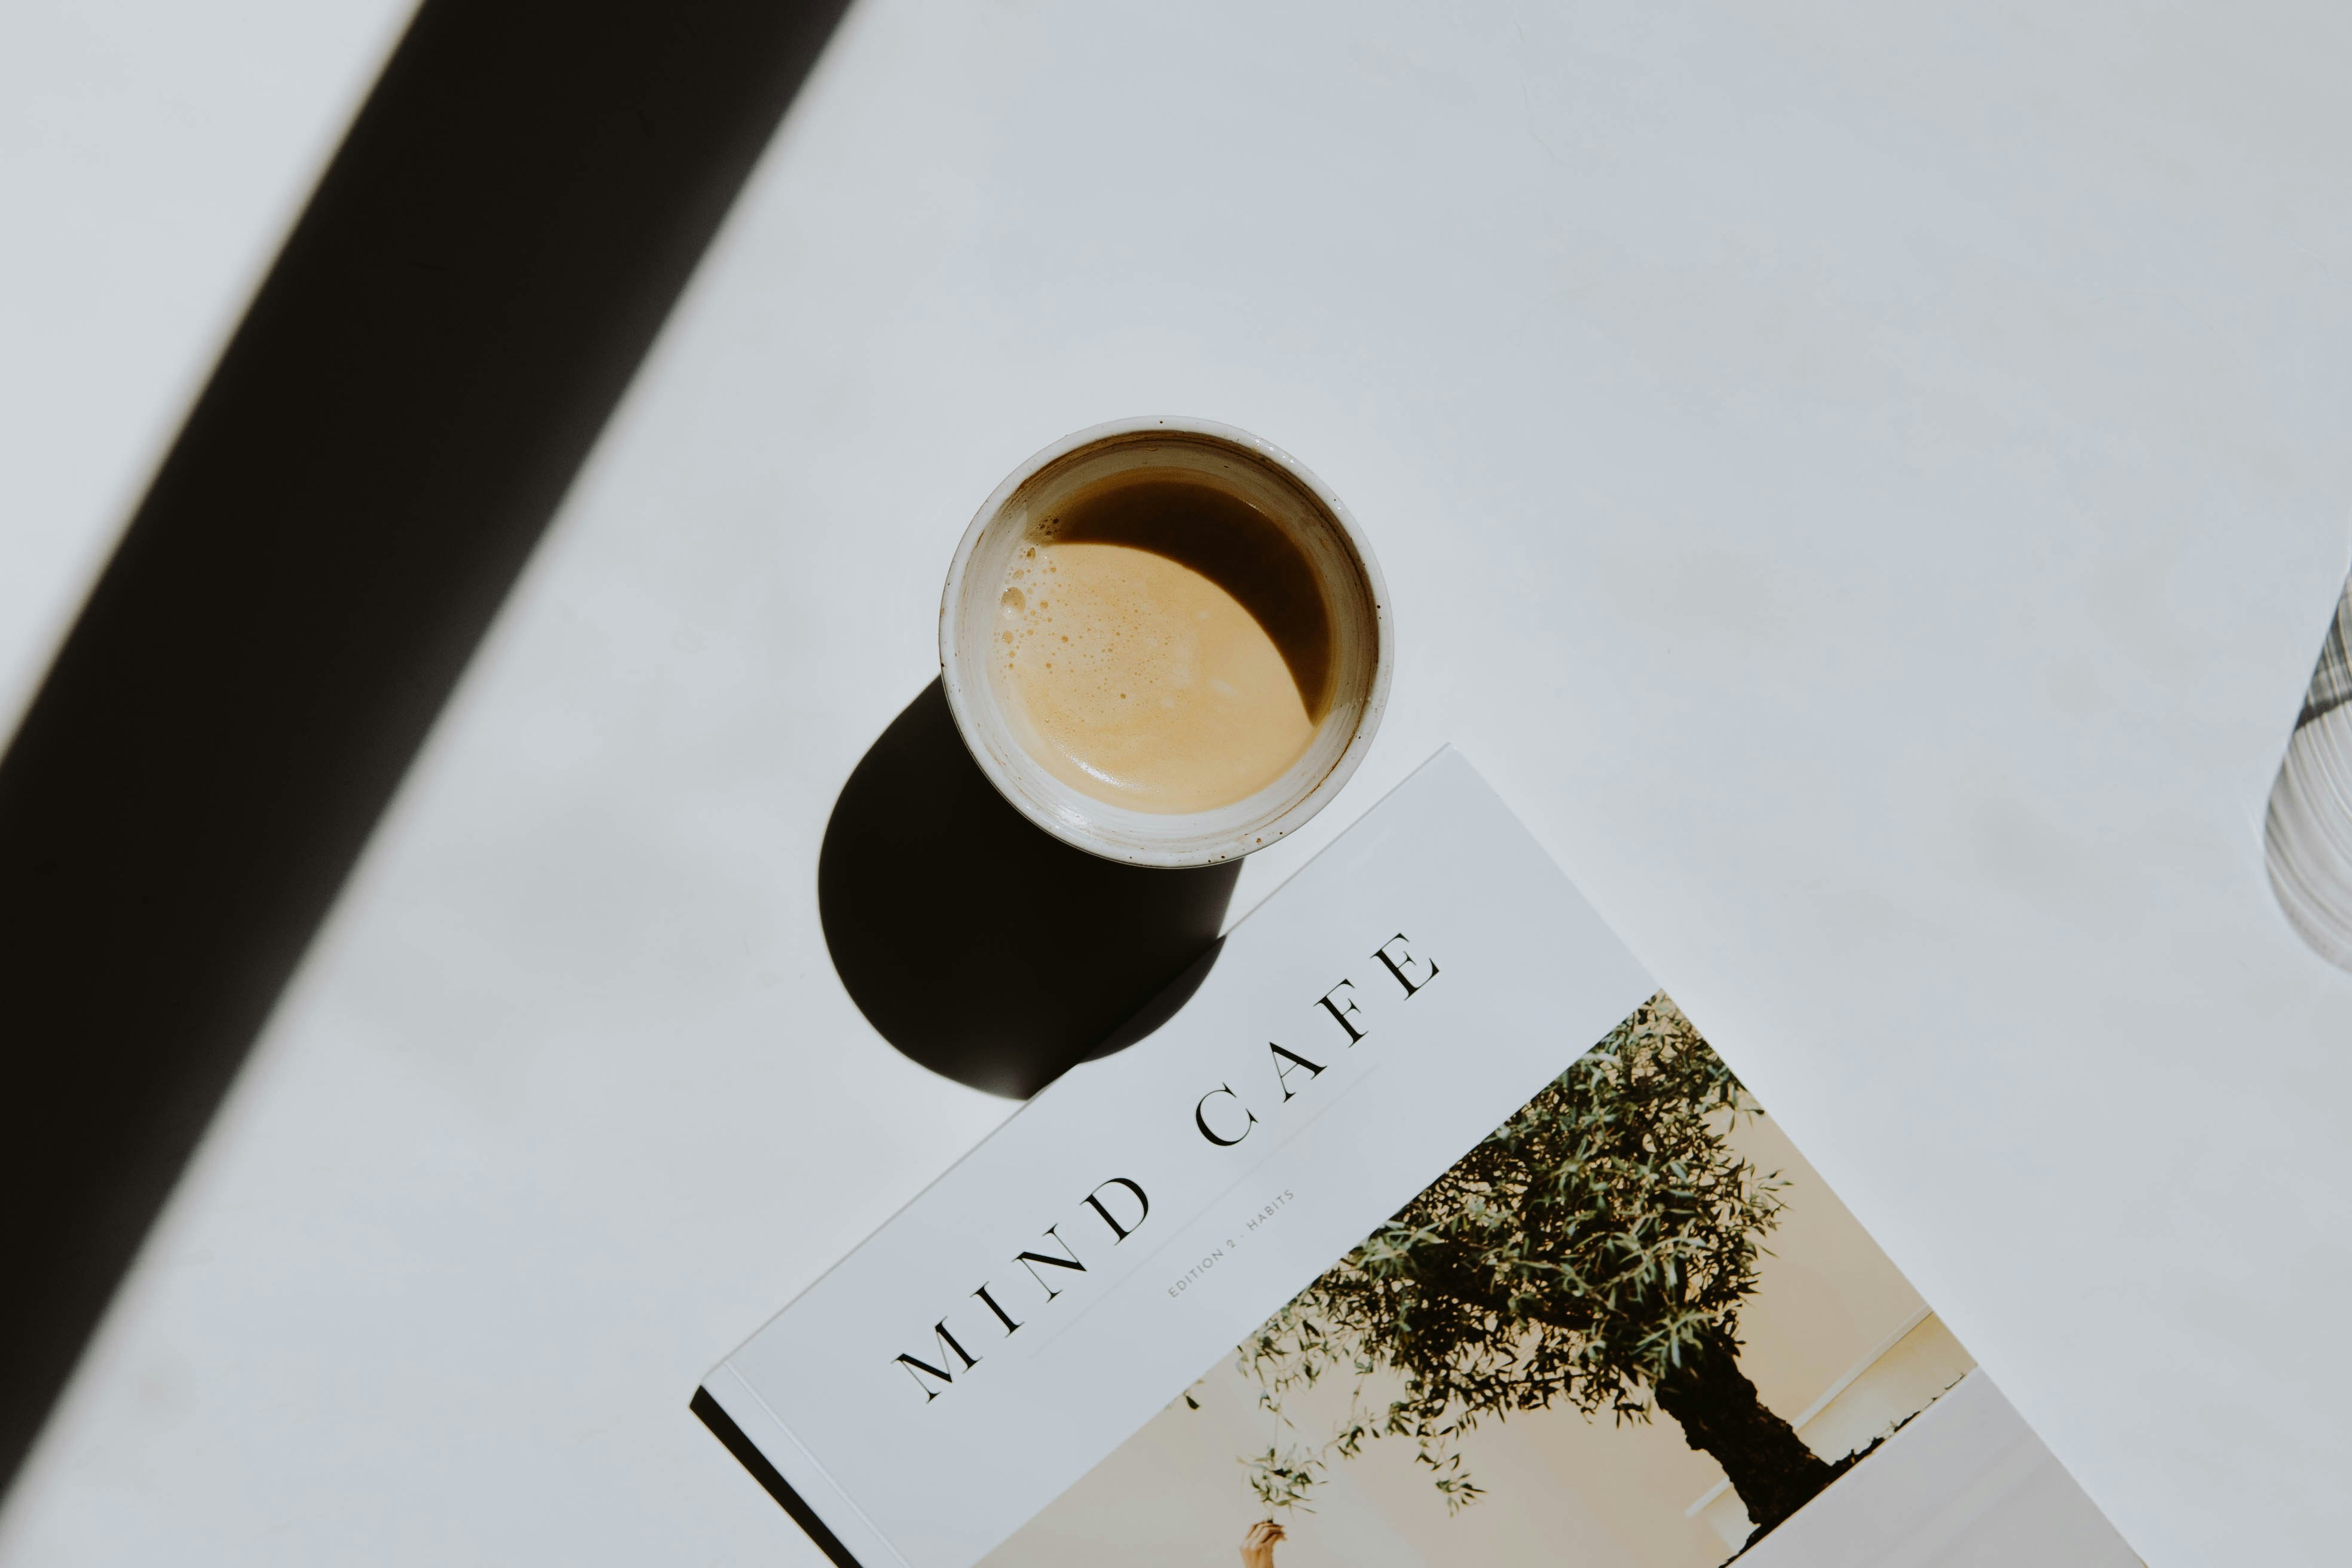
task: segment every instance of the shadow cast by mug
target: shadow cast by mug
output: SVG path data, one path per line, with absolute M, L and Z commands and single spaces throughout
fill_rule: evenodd
M 1150 869 L 1113 863 L 1061 843 L 1027 822 L 991 786 L 961 742 L 940 683 L 935 680 L 887 728 L 850 775 L 829 820 L 817 870 L 821 921 L 834 964 L 853 999 L 888 1043 L 913 1060 L 955 1080 L 1003 1096 L 1028 1097 L 1076 1063 L 1132 1045 L 1173 1015 L 1210 969 L 1239 866 L 1234 863 L 1193 870 Z

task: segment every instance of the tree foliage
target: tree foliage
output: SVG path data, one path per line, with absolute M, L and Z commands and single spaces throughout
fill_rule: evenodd
M 1304 1506 L 1329 1456 L 1352 1457 L 1371 1437 L 1409 1437 L 1452 1509 L 1480 1495 L 1464 1463 L 1459 1441 L 1483 1421 L 1559 1405 L 1647 1422 L 1662 1382 L 1732 1361 L 1739 1307 L 1755 1287 L 1762 1241 L 1779 1220 L 1782 1182 L 1736 1152 L 1727 1136 L 1737 1119 L 1759 1113 L 1735 1077 L 1663 992 L 1651 999 L 1375 1233 L 1266 1322 L 1239 1351 L 1266 1408 L 1280 1415 L 1286 1395 L 1330 1377 L 1354 1380 L 1350 1415 L 1327 1444 L 1279 1443 L 1248 1461 L 1253 1487 L 1269 1510 Z M 1401 1376 L 1403 1393 L 1381 1405 L 1366 1394 L 1380 1373 Z

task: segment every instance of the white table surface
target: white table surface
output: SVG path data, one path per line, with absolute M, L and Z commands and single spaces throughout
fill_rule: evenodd
M 66 629 L 412 7 L 404 0 L 11 0 L 0 9 L 0 734 L 12 731 Z
M 17 1563 L 819 1561 L 684 1408 L 703 1370 L 1004 1115 L 1008 1106 L 908 1065 L 872 1033 L 834 979 L 817 924 L 815 854 L 835 795 L 870 742 L 931 677 L 938 579 L 970 510 L 1018 458 L 1066 430 L 1130 411 L 1189 410 L 1257 429 L 1313 466 L 1358 511 L 1394 586 L 1403 654 L 1388 724 L 1357 782 L 1307 832 L 1246 865 L 1238 914 L 1444 740 L 1459 742 L 1667 984 L 2152 1564 L 2336 1562 L 2347 1522 L 2352 1364 L 2325 1349 L 2352 1271 L 2340 1108 L 2352 1089 L 2352 983 L 2295 943 L 2263 883 L 2260 811 L 2346 563 L 2352 457 L 2352 31 L 2326 6 L 1348 6 L 859 3 L 684 301 L 280 1010 L 0 1525 L 0 1555 Z

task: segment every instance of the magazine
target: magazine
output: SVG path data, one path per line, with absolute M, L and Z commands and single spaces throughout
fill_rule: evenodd
M 1143 1038 L 1055 1082 L 709 1373 L 693 1407 L 835 1563 L 864 1568 L 1234 1563 L 1255 1568 L 1482 1563 L 1659 1568 L 1925 1562 L 2128 1565 L 2137 1560 L 1672 999 L 1633 959 L 1467 762 L 1443 751 L 1250 915 L 1150 1010 Z

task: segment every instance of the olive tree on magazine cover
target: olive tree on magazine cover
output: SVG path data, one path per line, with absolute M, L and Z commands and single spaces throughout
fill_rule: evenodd
M 1269 1510 L 1303 1504 L 1332 1454 L 1351 1458 L 1370 1438 L 1409 1437 L 1452 1508 L 1479 1496 L 1459 1445 L 1481 1422 L 1560 1406 L 1640 1422 L 1661 1409 L 1726 1472 L 1760 1536 L 1822 1489 L 1843 1469 L 1814 1456 L 1787 1421 L 1766 1406 L 1738 1364 L 1738 1310 L 1756 1287 L 1762 1240 L 1779 1221 L 1781 1182 L 1735 1152 L 1726 1137 L 1735 1119 L 1759 1113 L 1736 1078 L 1667 997 L 1657 994 L 1240 1347 L 1266 1406 L 1279 1414 L 1285 1394 L 1330 1376 L 1356 1380 L 1351 1417 L 1328 1445 L 1280 1444 L 1251 1460 L 1252 1482 Z M 1366 1396 L 1370 1378 L 1383 1372 L 1402 1376 L 1403 1394 L 1383 1405 Z

